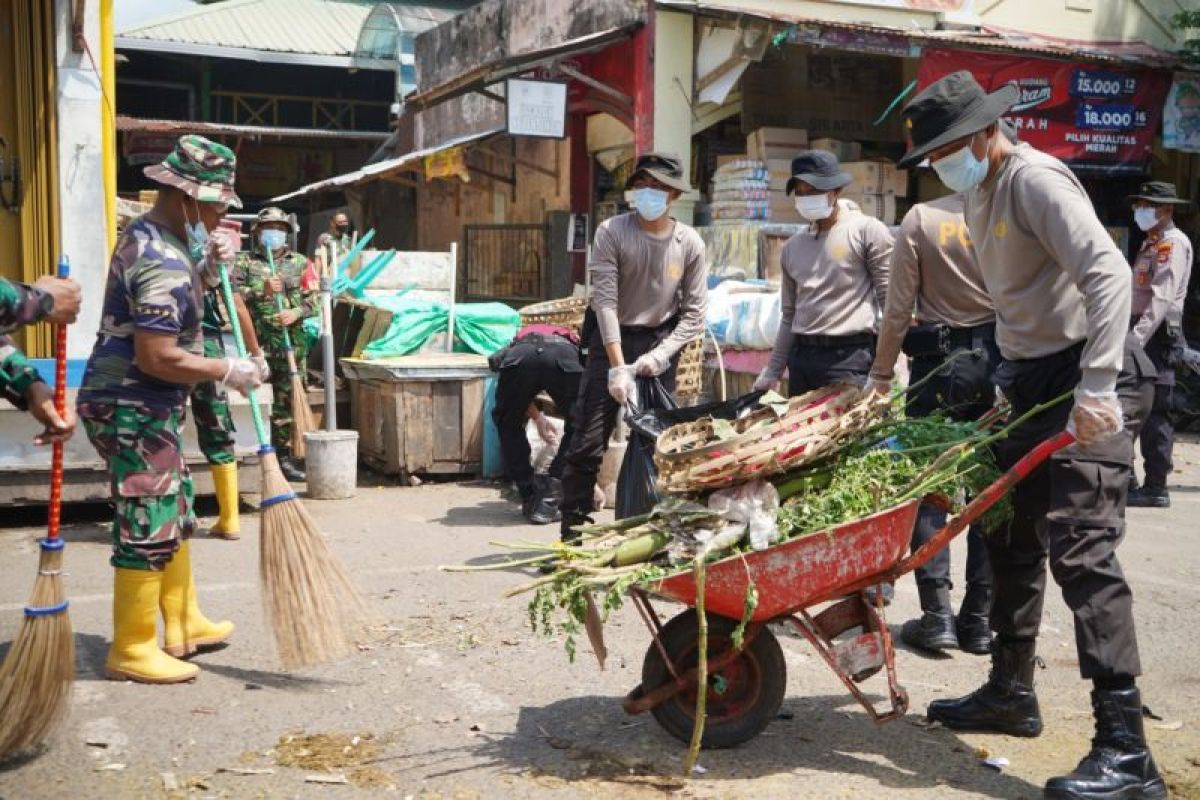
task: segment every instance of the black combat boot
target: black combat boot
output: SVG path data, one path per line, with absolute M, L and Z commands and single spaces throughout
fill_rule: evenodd
M 989 622 L 991 599 L 990 587 L 986 585 L 969 584 L 955 623 L 958 645 L 962 651 L 975 655 L 985 655 L 990 653 L 992 637 Z
M 949 588 L 931 583 L 919 583 L 918 587 L 922 616 L 904 623 L 901 630 L 901 640 L 912 647 L 925 651 L 939 652 L 957 647 L 958 644 L 950 602 Z
M 548 475 L 537 475 L 535 479 L 535 490 L 525 509 L 525 516 L 531 523 L 541 525 L 550 524 L 560 520 L 561 516 L 559 506 L 562 496 L 561 480 Z
M 1148 484 L 1130 491 L 1127 498 L 1127 506 L 1132 507 L 1157 508 L 1170 508 L 1169 492 L 1165 486 L 1152 486 Z
M 1167 797 L 1167 788 L 1155 765 L 1144 736 L 1140 691 L 1135 687 L 1116 690 L 1093 690 L 1092 700 L 1096 729 L 1090 752 L 1069 775 L 1052 778 L 1046 784 L 1044 794 L 1046 800 L 1154 800 Z
M 992 647 L 992 666 L 988 681 L 980 688 L 963 698 L 933 701 L 926 712 L 929 721 L 936 721 L 953 730 L 973 732 L 994 732 L 1023 737 L 1034 737 L 1042 732 L 1042 724 L 1038 703 L 1033 687 L 1035 640 L 996 640 Z
M 277 451 L 279 465 L 282 473 L 289 482 L 302 482 L 306 481 L 306 474 L 299 460 L 295 459 L 291 454 L 290 449 L 279 448 Z

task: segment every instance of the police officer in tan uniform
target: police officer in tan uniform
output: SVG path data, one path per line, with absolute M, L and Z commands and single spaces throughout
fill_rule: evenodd
M 925 417 L 938 411 L 958 420 L 975 420 L 992 408 L 995 392 L 990 376 L 1001 358 L 995 342 L 995 309 L 987 293 L 963 215 L 964 196 L 959 193 L 914 206 L 903 219 L 895 241 L 886 302 L 868 388 L 883 392 L 891 390 L 894 366 L 901 349 L 912 358 L 911 384 L 919 384 L 907 397 L 907 414 Z M 991 634 L 988 623 L 992 578 L 982 527 L 977 524 L 969 529 L 966 571 L 966 592 L 956 620 L 951 607 L 950 553 L 948 546 L 915 572 L 923 616 L 903 624 L 901 639 L 920 650 L 939 651 L 954 648 L 981 655 L 990 652 Z M 916 551 L 945 524 L 946 512 L 922 505 L 910 545 Z
M 1012 522 L 987 539 L 993 568 L 992 630 L 996 633 L 989 679 L 965 697 L 931 702 L 927 716 L 952 729 L 1037 737 L 1043 725 L 1032 679 L 1048 566 L 1072 615 L 1081 677 L 1090 682 L 1095 731 L 1090 750 L 1071 773 L 1048 779 L 1043 792 L 1047 800 L 1112 800 L 1116 798 L 1165 798 L 1168 791 L 1151 755 L 1144 733 L 1142 696 L 1136 684 L 1141 668 L 1130 590 L 1117 557 L 1133 450 L 1118 383 L 1128 371 L 1130 296 L 1128 268 L 1075 175 L 1060 161 L 1025 145 L 1014 145 L 999 133 L 999 120 L 1019 98 L 1012 83 L 986 94 L 968 71 L 959 71 L 932 83 L 904 108 L 912 143 L 900 167 L 928 158 L 943 183 L 966 196 L 964 214 L 986 286 L 997 312 L 997 343 L 1004 358 L 994 376 L 1018 416 L 1067 393 L 1074 402 L 1055 405 L 1017 427 L 996 449 L 1000 467 L 1010 467 L 1035 444 L 1067 428 L 1077 440 L 1014 488 Z
M 1130 196 L 1135 222 L 1147 235 L 1134 261 L 1132 279 L 1131 334 L 1145 350 L 1157 369 L 1153 406 L 1139 433 L 1145 478 L 1142 486 L 1130 488 L 1128 506 L 1168 508 L 1170 501 L 1166 481 L 1172 470 L 1173 424 L 1169 415 L 1177 367 L 1185 345 L 1181 327 L 1183 309 L 1193 261 L 1192 245 L 1187 236 L 1173 224 L 1175 208 L 1188 205 L 1189 201 L 1177 197 L 1174 184 L 1155 181 L 1142 184 L 1139 194 Z

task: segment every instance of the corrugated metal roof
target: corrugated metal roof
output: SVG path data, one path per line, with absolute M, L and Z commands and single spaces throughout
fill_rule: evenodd
M 382 142 L 391 135 L 386 132 L 354 131 L 268 126 L 243 125 L 209 122 L 137 118 L 118 114 L 115 121 L 117 131 L 138 131 L 156 133 L 194 133 L 216 135 L 232 135 L 255 139 L 266 138 L 314 139 L 371 142 Z
M 348 57 L 353 53 L 360 29 L 376 3 L 365 0 L 227 0 L 219 3 L 203 6 L 116 33 L 119 39 L 142 40 L 275 52 Z
M 440 144 L 436 146 L 414 151 L 398 157 L 366 165 L 358 170 L 309 184 L 289 193 L 272 198 L 272 202 L 281 202 L 317 192 L 326 191 L 354 185 L 411 168 L 419 163 L 423 158 L 444 150 L 463 145 L 476 143 L 503 132 L 505 128 L 497 128 L 463 136 Z
M 770 11 L 736 0 L 654 0 L 658 6 L 675 10 L 722 15 L 741 15 L 794 25 L 799 29 L 792 38 L 802 43 L 819 44 L 821 30 L 872 36 L 903 38 L 920 45 L 935 45 L 1032 54 L 1053 58 L 1172 68 L 1180 62 L 1176 55 L 1141 42 L 1082 41 L 1052 38 L 1031 33 L 982 25 L 978 31 L 962 29 L 938 30 L 927 28 L 902 29 L 877 24 L 837 22 L 786 11 Z M 843 36 L 830 46 L 847 46 Z

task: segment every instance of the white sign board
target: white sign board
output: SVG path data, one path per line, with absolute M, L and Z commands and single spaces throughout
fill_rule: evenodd
M 507 79 L 506 84 L 507 114 L 507 134 L 551 138 L 565 138 L 567 86 L 565 82 L 546 81 L 522 79 Z

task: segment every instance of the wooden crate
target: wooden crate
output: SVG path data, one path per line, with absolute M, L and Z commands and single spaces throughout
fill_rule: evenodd
M 428 377 L 420 375 L 421 368 L 406 368 L 400 377 L 384 373 L 371 362 L 355 360 L 344 362 L 349 379 L 352 421 L 359 434 L 359 456 L 361 461 L 376 471 L 391 475 L 436 474 L 479 474 L 482 469 L 483 453 L 485 358 L 453 353 L 453 360 L 476 359 L 484 363 L 481 371 L 476 367 L 458 371 L 433 369 Z M 392 363 L 422 358 L 433 361 L 436 357 L 429 355 L 385 360 Z

